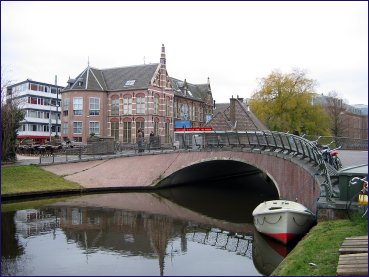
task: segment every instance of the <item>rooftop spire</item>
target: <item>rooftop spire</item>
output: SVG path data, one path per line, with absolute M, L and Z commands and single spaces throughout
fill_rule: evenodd
M 160 63 L 165 65 L 166 64 L 166 60 L 165 47 L 163 43 L 161 49 L 161 54 Z

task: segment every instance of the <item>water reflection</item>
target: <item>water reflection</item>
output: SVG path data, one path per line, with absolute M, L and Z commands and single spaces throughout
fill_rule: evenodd
M 241 192 L 231 194 L 231 190 L 227 191 L 211 193 L 202 188 L 192 192 L 192 198 L 189 190 L 184 188 L 176 191 L 162 191 L 161 195 L 146 193 L 119 193 L 88 195 L 49 204 L 37 209 L 32 208 L 2 213 L 2 275 L 229 275 L 258 275 L 266 273 L 253 265 L 253 227 L 250 214 L 261 196 L 247 194 L 240 198 Z M 184 199 L 178 196 L 183 192 Z M 217 215 L 214 210 L 220 211 Z
M 260 273 L 264 275 L 270 275 L 277 267 L 283 260 L 293 248 L 296 245 L 294 244 L 285 245 L 277 241 L 258 233 L 255 229 L 254 233 L 253 240 L 252 258 L 255 266 Z

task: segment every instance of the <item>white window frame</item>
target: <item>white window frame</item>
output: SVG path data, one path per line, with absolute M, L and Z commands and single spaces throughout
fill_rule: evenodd
M 89 124 L 89 134 L 94 133 L 95 135 L 99 135 L 100 133 L 100 122 L 98 121 L 90 121 Z
M 145 96 L 137 96 L 136 99 L 136 114 L 145 114 L 146 107 L 145 102 L 146 102 L 145 100 Z
M 83 97 L 73 97 L 73 114 L 76 115 L 82 115 L 83 113 Z M 79 111 L 81 112 L 76 112 Z
M 89 115 L 100 115 L 100 98 L 96 97 L 90 97 L 89 100 Z
M 73 124 L 73 134 L 82 134 L 83 130 L 83 125 L 82 121 L 74 121 Z M 81 125 L 79 126 L 76 125 Z M 80 133 L 79 131 L 80 128 Z
M 132 114 L 132 97 L 124 97 L 123 100 L 123 114 L 125 115 Z

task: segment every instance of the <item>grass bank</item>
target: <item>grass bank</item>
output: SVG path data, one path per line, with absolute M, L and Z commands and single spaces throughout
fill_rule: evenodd
M 26 165 L 22 166 L 1 166 L 1 194 L 4 195 L 16 193 L 35 192 L 48 191 L 59 190 L 76 189 L 81 188 L 79 184 L 66 180 L 62 177 L 54 174 L 50 172 L 44 170 L 37 165 Z
M 343 241 L 347 237 L 368 235 L 368 220 L 366 216 L 365 218 L 357 218 L 352 221 L 348 220 L 333 220 L 321 222 L 314 226 L 310 231 L 289 254 L 271 275 L 278 276 L 335 276 L 339 257 L 339 249 Z

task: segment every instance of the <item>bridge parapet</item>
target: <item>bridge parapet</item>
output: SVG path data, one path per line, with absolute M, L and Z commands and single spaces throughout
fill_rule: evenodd
M 332 141 L 334 142 L 334 146 L 333 144 L 332 147 L 337 147 L 341 146 L 341 149 L 346 150 L 368 150 L 368 139 L 353 138 L 347 137 L 322 136 L 306 136 L 304 137 L 312 141 L 316 141 L 316 143 L 321 145 L 328 144 Z

